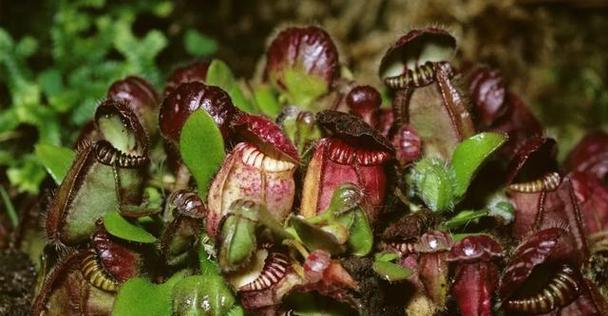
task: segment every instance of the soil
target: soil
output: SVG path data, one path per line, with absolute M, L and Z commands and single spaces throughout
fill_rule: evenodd
M 3 269 L 0 269 L 0 315 L 14 316 L 30 314 L 30 308 L 36 277 L 35 267 L 29 258 L 25 253 L 18 251 L 9 249 L 0 251 L 0 265 Z

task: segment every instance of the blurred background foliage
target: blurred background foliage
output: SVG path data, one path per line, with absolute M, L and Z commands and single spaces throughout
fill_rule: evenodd
M 558 139 L 562 156 L 587 130 L 608 128 L 607 57 L 608 2 L 597 0 L 387 0 L 217 1 L 173 1 L 151 0 L 119 1 L 91 0 L 26 0 L 16 1 L 0 0 L 0 181 L 4 190 L 13 198 L 23 192 L 36 193 L 46 174 L 33 152 L 36 144 L 72 145 L 80 127 L 91 118 L 96 105 L 103 98 L 110 83 L 129 74 L 141 75 L 161 90 L 166 75 L 178 65 L 213 55 L 226 61 L 238 76 L 249 78 L 256 72 L 258 61 L 263 54 L 267 39 L 278 26 L 289 24 L 315 23 L 325 27 L 340 45 L 342 63 L 350 67 L 359 81 L 381 86 L 376 73 L 379 60 L 387 48 L 397 37 L 413 27 L 434 24 L 448 27 L 460 40 L 459 63 L 484 63 L 501 69 L 508 81 L 511 90 L 523 96 L 547 128 L 547 132 Z

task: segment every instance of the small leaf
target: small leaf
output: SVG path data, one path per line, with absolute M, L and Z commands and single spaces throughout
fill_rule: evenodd
M 295 230 L 302 243 L 311 251 L 319 249 L 323 249 L 333 254 L 339 254 L 344 252 L 344 248 L 334 236 L 311 224 L 302 218 L 297 216 L 291 216 L 288 221 L 290 226 Z
M 297 105 L 310 110 L 320 110 L 312 106 L 313 102 L 314 101 L 321 96 L 326 93 L 328 88 L 327 83 L 323 78 L 292 68 L 287 68 L 284 73 L 285 78 L 284 82 L 288 93 L 287 97 L 290 103 Z
M 385 252 L 377 253 L 374 255 L 374 259 L 377 261 L 391 262 L 399 258 L 400 257 L 398 253 L 397 252 L 389 251 L 383 251 Z
M 173 315 L 172 304 L 172 292 L 173 288 L 178 282 L 184 278 L 185 272 L 177 272 L 163 284 L 155 284 L 146 279 L 139 277 L 130 279 L 122 285 L 117 294 L 112 313 L 113 316 L 169 316 Z
M 489 214 L 488 210 L 482 209 L 484 210 L 465 210 L 460 212 L 456 215 L 450 219 L 443 223 L 444 228 L 450 230 L 458 228 L 471 222 L 478 219 L 488 215 Z
M 348 244 L 351 251 L 355 256 L 364 256 L 368 254 L 371 250 L 373 246 L 373 234 L 370 225 L 365 212 L 360 208 L 354 212 L 354 221 L 350 229 L 350 235 L 348 240 Z
M 43 181 L 47 174 L 34 154 L 26 154 L 14 161 L 6 171 L 10 184 L 14 187 L 16 187 L 19 192 L 29 192 L 37 195 L 41 182 Z
M 63 81 L 60 70 L 53 68 L 48 69 L 42 72 L 38 75 L 38 82 L 41 87 L 43 92 L 49 97 L 57 95 L 62 92 L 65 88 L 63 84 Z
M 187 52 L 191 55 L 198 57 L 209 56 L 217 52 L 218 47 L 217 42 L 213 39 L 193 29 L 189 29 L 184 36 L 184 45 Z
M 125 240 L 143 243 L 153 243 L 157 240 L 155 236 L 146 231 L 142 228 L 128 221 L 124 218 L 116 211 L 111 211 L 106 214 L 103 221 L 105 229 L 112 235 Z
M 220 87 L 228 93 L 234 105 L 243 111 L 250 113 L 256 112 L 253 106 L 245 97 L 238 83 L 228 65 L 222 61 L 217 59 L 214 59 L 209 66 L 206 79 L 207 84 Z
M 273 118 L 277 117 L 280 113 L 282 108 L 275 94 L 273 88 L 269 85 L 265 84 L 261 84 L 256 86 L 253 90 L 253 94 L 255 102 L 258 108 L 266 115 Z
M 161 17 L 166 17 L 173 12 L 174 8 L 174 4 L 172 2 L 168 1 L 162 1 L 164 2 L 160 2 L 153 6 L 152 11 L 156 16 Z
M 451 162 L 451 170 L 454 180 L 454 195 L 459 199 L 465 194 L 472 180 L 485 160 L 503 144 L 507 139 L 506 135 L 497 133 L 485 132 L 473 136 L 465 140 L 457 146 L 453 154 Z
M 75 157 L 75 153 L 69 148 L 46 144 L 37 144 L 35 147 L 35 152 L 36 156 L 54 180 L 56 184 L 60 184 L 67 173 Z
M 220 131 L 211 116 L 203 110 L 197 110 L 191 114 L 182 128 L 180 140 L 180 150 L 182 159 L 194 177 L 197 183 L 200 196 L 204 199 L 206 198 L 209 185 L 212 178 L 221 165 L 225 156 L 224 147 L 224 142 Z
M 15 53 L 20 57 L 24 58 L 28 57 L 32 55 L 37 51 L 38 47 L 38 41 L 34 38 L 30 36 L 24 36 L 15 46 Z
M 440 212 L 451 209 L 454 205 L 451 179 L 448 171 L 443 162 L 437 159 L 427 158 L 419 161 L 415 166 L 413 170 L 413 184 L 418 195 L 432 211 Z
M 372 269 L 380 276 L 384 279 L 390 282 L 400 281 L 406 279 L 412 275 L 412 271 L 409 269 L 401 266 L 397 264 L 391 262 L 383 261 L 376 260 L 372 265 Z
M 235 297 L 220 275 L 208 276 L 196 275 L 187 277 L 179 281 L 173 289 L 173 299 L 174 315 L 197 315 L 224 316 L 231 310 L 235 303 Z
M 162 208 L 163 201 L 163 197 L 159 189 L 155 187 L 149 186 L 144 189 L 144 195 L 146 203 L 146 207 L 149 208 L 154 209 L 158 209 Z

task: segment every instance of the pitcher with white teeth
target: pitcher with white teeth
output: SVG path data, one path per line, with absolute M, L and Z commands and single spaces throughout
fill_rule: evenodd
M 222 217 L 226 215 L 232 202 L 238 199 L 245 199 L 265 205 L 268 210 L 281 223 L 288 215 L 292 208 L 295 192 L 294 174 L 299 158 L 295 147 L 275 123 L 263 117 L 246 114 L 242 114 L 232 125 L 244 141 L 237 144 L 228 155 L 210 187 L 208 198 L 208 204 L 207 229 L 210 236 L 215 237 Z

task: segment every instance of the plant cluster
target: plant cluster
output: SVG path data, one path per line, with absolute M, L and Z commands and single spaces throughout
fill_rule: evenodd
M 41 183 L 46 176 L 41 160 L 47 145 L 70 145 L 81 127 L 90 121 L 92 113 L 112 82 L 129 75 L 135 74 L 145 77 L 156 87 L 160 87 L 164 81 L 163 71 L 156 61 L 158 55 L 169 45 L 167 35 L 156 28 L 137 35 L 134 25 L 138 16 L 147 15 L 160 19 L 168 16 L 174 10 L 170 1 L 136 1 L 108 6 L 105 0 L 57 1 L 42 4 L 53 12 L 48 22 L 41 17 L 35 16 L 43 30 L 35 30 L 19 38 L 12 37 L 9 31 L 0 27 L 0 83 L 2 88 L 0 92 L 0 170 L 6 171 L 8 183 L 20 193 L 38 193 Z M 184 32 L 183 47 L 190 56 L 198 57 L 212 55 L 217 48 L 217 44 L 196 31 L 189 29 Z
M 506 87 L 499 71 L 480 66 L 456 68 L 452 60 L 457 44 L 453 36 L 441 28 L 414 29 L 389 46 L 378 68 L 385 90 L 362 84 L 340 61 L 336 46 L 324 29 L 314 26 L 284 28 L 269 43 L 259 76 L 238 81 L 222 60 L 201 61 L 177 69 L 169 76 L 160 95 L 147 80 L 132 75 L 111 84 L 95 112 L 93 123 L 80 134 L 73 150 L 52 145 L 39 155 L 58 186 L 45 208 L 43 264 L 32 309 L 35 315 L 107 314 L 118 315 L 312 315 L 324 314 L 399 315 L 605 315 L 608 311 L 606 280 L 608 257 L 608 187 L 605 182 L 608 167 L 608 134 L 590 134 L 571 153 L 564 167 L 556 162 L 556 141 L 543 135 L 543 128 L 520 98 Z M 38 228 L 24 225 L 21 235 Z

